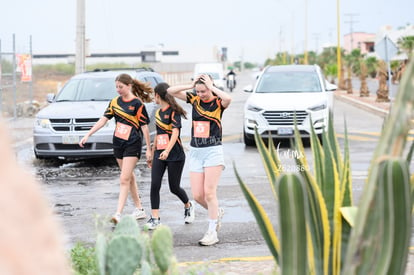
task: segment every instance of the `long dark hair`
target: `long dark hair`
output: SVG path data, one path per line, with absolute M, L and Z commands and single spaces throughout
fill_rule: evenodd
M 132 85 L 132 93 L 136 96 L 140 98 L 143 102 L 152 102 L 153 100 L 151 95 L 153 92 L 153 90 L 149 83 L 144 83 L 137 80 L 133 78 L 128 74 L 121 74 L 116 77 L 115 81 L 118 81 L 126 85 Z
M 154 89 L 155 94 L 158 94 L 162 100 L 163 100 L 168 103 L 175 112 L 187 119 L 186 115 L 186 111 L 177 103 L 174 97 L 169 94 L 168 94 L 167 90 L 170 86 L 166 83 L 164 82 L 160 82 L 162 83 L 157 84 L 155 88 Z
M 204 81 L 200 78 L 198 78 L 195 82 L 195 84 L 201 84 L 205 85 Z M 214 83 L 213 77 L 209 74 L 207 74 L 210 79 L 212 82 L 214 87 L 217 87 Z M 214 94 L 214 91 L 211 91 L 214 96 L 217 96 L 215 92 Z

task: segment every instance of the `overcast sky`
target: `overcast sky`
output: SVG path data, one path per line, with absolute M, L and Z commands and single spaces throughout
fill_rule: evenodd
M 185 61 L 200 61 L 212 55 L 214 48 L 228 47 L 228 55 L 231 60 L 239 59 L 243 55 L 243 60 L 263 63 L 267 57 L 273 57 L 275 53 L 281 50 L 298 53 L 304 51 L 305 43 L 305 33 L 307 33 L 307 50 L 313 50 L 326 44 L 336 44 L 337 30 L 337 0 L 146 0 L 86 0 L 86 36 L 90 41 L 90 52 L 124 52 L 139 51 L 164 44 L 164 50 L 179 50 Z M 31 34 L 34 53 L 75 53 L 76 11 L 77 0 L 0 0 L 0 35 L 2 51 L 10 51 L 13 32 L 16 36 L 16 51 L 28 51 L 29 39 Z M 395 28 L 414 23 L 414 0 L 340 0 L 340 30 L 341 36 L 350 32 L 352 27 L 354 32 L 377 33 L 382 26 L 389 25 Z M 305 24 L 305 5 L 307 1 L 307 23 Z

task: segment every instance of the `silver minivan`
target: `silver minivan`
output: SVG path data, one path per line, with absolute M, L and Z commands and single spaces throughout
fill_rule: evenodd
M 34 151 L 35 157 L 39 159 L 50 158 L 59 158 L 63 159 L 70 158 L 107 157 L 113 156 L 112 139 L 115 126 L 114 120 L 110 120 L 105 127 L 102 128 L 88 139 L 88 142 L 83 149 L 78 144 L 79 141 L 99 119 L 103 114 L 111 99 L 117 96 L 115 85 L 115 77 L 122 73 L 126 73 L 141 81 L 150 83 L 152 87 L 163 81 L 162 76 L 150 69 L 143 68 L 141 69 L 121 69 L 96 70 L 79 74 L 71 78 L 63 87 L 56 96 L 52 94 L 48 96 L 48 105 L 37 113 L 33 130 Z M 150 120 L 149 126 L 151 137 L 155 135 L 155 111 L 157 107 L 155 103 L 145 103 Z

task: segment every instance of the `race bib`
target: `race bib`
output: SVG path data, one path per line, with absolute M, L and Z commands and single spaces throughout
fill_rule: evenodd
M 210 134 L 210 123 L 207 121 L 193 121 L 194 137 L 201 138 L 208 138 Z
M 127 140 L 128 140 L 131 132 L 132 126 L 127 125 L 119 122 L 117 122 L 115 132 L 115 136 L 122 139 Z
M 160 134 L 162 135 L 157 135 L 157 141 L 156 146 L 157 150 L 162 150 L 166 149 L 169 142 L 169 138 L 168 134 Z

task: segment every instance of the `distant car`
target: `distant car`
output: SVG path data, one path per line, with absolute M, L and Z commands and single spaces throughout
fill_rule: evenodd
M 143 68 L 141 69 L 108 69 L 91 71 L 79 74 L 71 78 L 59 92 L 56 96 L 52 94 L 48 95 L 48 100 L 50 104 L 37 113 L 33 130 L 34 152 L 36 158 L 77 158 L 100 157 L 108 157 L 113 156 L 112 139 L 115 126 L 114 118 L 110 120 L 106 125 L 89 138 L 83 149 L 78 144 L 79 141 L 103 115 L 106 108 L 110 100 L 118 95 L 115 85 L 115 79 L 119 74 L 124 73 L 130 74 L 132 77 L 144 82 L 149 82 L 152 87 L 163 81 L 162 76 L 150 69 Z M 155 133 L 155 117 L 156 103 L 145 103 L 150 120 L 149 129 L 152 137 Z
M 333 86 L 328 89 L 325 82 L 325 78 L 319 66 L 315 65 L 282 65 L 280 66 L 270 66 L 265 68 L 263 72 L 259 75 L 255 85 L 246 87 L 243 91 L 252 93 L 247 100 L 244 107 L 244 127 L 243 131 L 244 143 L 249 146 L 255 145 L 254 136 L 254 130 L 256 126 L 259 133 L 263 138 L 282 139 L 294 137 L 294 129 L 295 117 L 301 137 L 310 137 L 311 128 L 310 119 L 312 117 L 313 127 L 319 136 L 327 126 L 329 117 L 329 111 L 332 107 L 333 101 L 333 94 L 331 90 Z
M 214 82 L 214 85 L 218 88 L 222 90 L 224 90 L 225 83 L 224 80 L 226 80 L 224 73 L 223 64 L 219 63 L 196 63 L 194 67 L 193 78 L 191 79 L 193 79 L 202 74 L 207 74 L 211 76 Z

